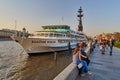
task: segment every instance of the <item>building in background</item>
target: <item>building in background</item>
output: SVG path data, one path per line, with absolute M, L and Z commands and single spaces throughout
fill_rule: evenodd
M 26 31 L 26 29 L 24 27 L 22 31 L 15 30 L 5 29 L 1 29 L 0 32 L 0 39 L 12 39 L 9 37 L 15 35 L 21 37 L 23 37 L 21 36 L 27 37 L 31 34 L 27 32 L 29 31 Z

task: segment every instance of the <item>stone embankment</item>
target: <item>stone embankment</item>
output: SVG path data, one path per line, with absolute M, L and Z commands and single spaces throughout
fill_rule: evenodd
M 96 47 L 92 53 L 91 53 L 89 57 L 91 61 L 89 66 L 90 70 L 92 73 L 92 75 L 85 74 L 87 75 L 83 77 L 82 78 L 79 74 L 78 76 L 78 70 L 75 64 L 72 63 L 57 76 L 53 79 L 56 80 L 119 80 L 120 78 L 120 74 L 119 76 L 120 72 L 120 50 L 119 48 L 115 48 L 114 46 L 112 56 L 110 56 L 110 49 L 108 48 L 105 49 L 105 53 L 103 56 L 101 53 L 98 45 L 96 45 Z M 85 51 L 89 54 L 89 47 L 88 50 Z

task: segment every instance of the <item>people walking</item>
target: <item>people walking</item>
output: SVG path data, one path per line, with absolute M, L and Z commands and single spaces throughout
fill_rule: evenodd
M 88 44 L 88 45 L 90 48 L 90 55 L 92 53 L 94 48 L 93 45 L 93 40 L 90 40 Z
M 105 41 L 101 39 L 99 42 L 100 47 L 100 51 L 103 56 L 105 53 L 105 42 L 104 44 Z
M 109 42 L 110 52 L 110 56 L 112 56 L 112 52 L 114 43 L 112 39 L 110 39 Z

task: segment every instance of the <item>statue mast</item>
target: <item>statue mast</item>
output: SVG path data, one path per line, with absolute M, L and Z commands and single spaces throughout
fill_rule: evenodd
M 77 16 L 79 19 L 78 31 L 81 31 L 82 33 L 83 29 L 82 21 L 83 13 L 82 15 L 83 10 L 82 12 L 82 7 L 80 7 L 80 9 L 78 11 L 79 14 Z

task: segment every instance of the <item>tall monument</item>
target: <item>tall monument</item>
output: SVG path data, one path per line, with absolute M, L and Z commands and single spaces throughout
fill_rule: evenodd
M 77 16 L 79 19 L 78 31 L 83 31 L 82 18 L 83 16 L 82 11 L 83 13 L 82 8 L 81 6 L 80 9 L 78 11 L 79 14 Z

